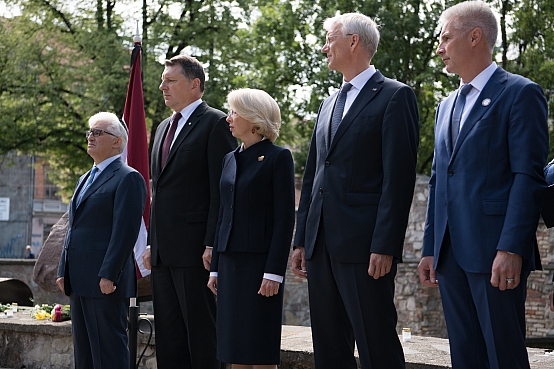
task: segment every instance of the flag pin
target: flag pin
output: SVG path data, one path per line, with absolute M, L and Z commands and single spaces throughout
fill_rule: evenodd
M 482 105 L 486 107 L 486 106 L 490 105 L 491 101 L 491 99 L 487 98 L 482 101 Z
M 264 157 L 265 158 L 263 155 L 258 157 L 258 161 L 260 162 L 264 161 Z

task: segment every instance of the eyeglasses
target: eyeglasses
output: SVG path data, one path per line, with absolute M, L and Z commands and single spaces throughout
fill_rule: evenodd
M 346 38 L 346 37 L 354 35 L 352 34 L 346 34 L 343 36 L 344 35 L 340 35 L 334 34 L 336 35 L 330 35 L 326 37 L 326 41 L 325 45 L 329 45 L 331 42 L 340 37 Z
M 228 117 L 232 117 L 231 118 L 236 116 L 237 114 L 238 116 L 237 112 L 233 111 L 234 110 L 229 110 L 228 114 L 227 115 Z
M 91 136 L 98 137 L 105 133 L 114 137 L 119 138 L 119 137 L 109 132 L 99 129 L 91 129 L 87 131 L 86 132 L 85 134 L 87 139 Z

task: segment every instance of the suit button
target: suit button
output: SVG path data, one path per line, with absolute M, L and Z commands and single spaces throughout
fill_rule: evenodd
M 160 192 L 162 192 L 162 188 L 158 188 L 157 190 L 158 194 Z
M 454 171 L 450 170 L 449 169 L 448 174 L 449 176 L 453 176 L 454 175 Z
M 231 209 L 233 209 L 233 205 L 231 203 L 230 208 Z
M 319 194 L 323 194 L 323 189 L 321 188 L 319 188 L 318 192 Z
M 232 193 L 233 191 L 233 187 L 232 185 L 230 189 L 231 191 Z
M 330 166 L 330 162 L 328 161 L 326 161 L 325 164 L 326 167 L 329 167 Z

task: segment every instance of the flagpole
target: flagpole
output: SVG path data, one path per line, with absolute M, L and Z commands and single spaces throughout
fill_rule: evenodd
M 133 39 L 134 45 L 131 60 L 131 64 L 130 79 L 127 94 L 124 112 L 124 120 L 129 132 L 129 137 L 128 144 L 124 154 L 126 162 L 137 170 L 142 174 L 149 189 L 148 162 L 147 153 L 141 152 L 146 150 L 146 132 L 141 72 L 140 68 L 141 48 L 142 40 L 139 31 L 139 21 L 137 20 L 136 34 Z M 139 306 L 137 306 L 137 296 L 130 298 L 128 317 L 128 344 L 130 359 L 130 369 L 137 369 L 138 365 L 137 360 L 138 328 Z M 134 250 L 135 258 L 137 255 L 137 245 L 145 246 L 146 240 L 141 244 L 140 235 Z M 141 227 L 146 232 L 148 220 L 143 218 Z M 143 277 L 137 260 L 137 279 Z M 149 191 L 147 197 L 147 207 L 144 214 L 149 214 Z M 138 257 L 142 258 L 142 253 Z
M 138 326 L 139 308 L 136 302 L 136 298 L 130 298 L 129 315 L 129 320 L 128 329 L 129 335 L 128 340 L 130 360 L 130 369 L 137 369 L 137 354 L 138 332 Z

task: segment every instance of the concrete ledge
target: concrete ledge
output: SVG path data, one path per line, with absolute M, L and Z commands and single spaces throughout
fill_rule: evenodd
M 14 318 L 0 319 L 0 368 L 55 369 L 69 369 L 74 367 L 73 358 L 73 346 L 70 322 L 55 323 L 47 321 L 36 321 L 30 317 L 28 311 L 16 312 Z M 406 369 L 434 369 L 451 368 L 448 340 L 437 338 L 416 336 L 412 335 L 412 341 L 402 343 L 406 360 Z M 310 327 L 300 326 L 283 326 L 281 347 L 282 351 L 280 369 L 313 369 L 313 353 Z M 549 369 L 554 368 L 554 352 L 550 350 L 529 348 L 528 352 L 532 369 Z M 145 354 L 139 365 L 139 369 L 156 369 L 155 354 L 155 344 L 151 343 L 146 349 Z M 147 335 L 139 334 L 138 341 L 138 355 L 144 350 L 147 340 Z M 141 328 L 146 329 L 146 324 L 141 324 Z M 153 321 L 152 316 L 146 317 Z

